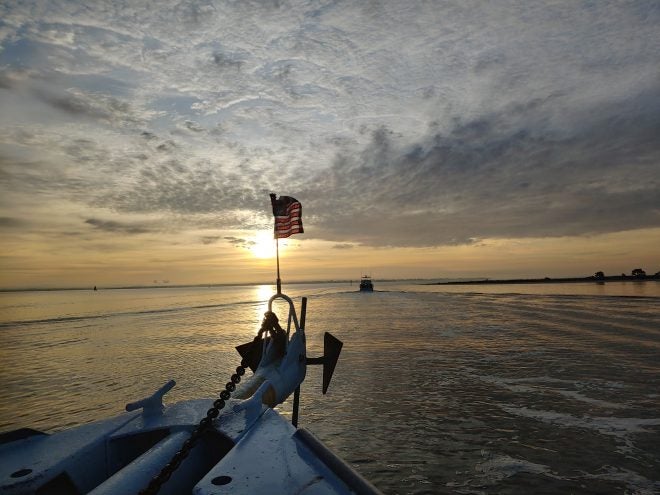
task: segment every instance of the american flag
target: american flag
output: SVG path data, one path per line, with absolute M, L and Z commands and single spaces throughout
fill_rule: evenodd
M 302 208 L 301 203 L 294 198 L 287 196 L 281 196 L 276 200 L 276 194 L 270 194 L 273 212 L 275 219 L 274 234 L 274 238 L 286 238 L 293 234 L 304 233 L 301 217 Z

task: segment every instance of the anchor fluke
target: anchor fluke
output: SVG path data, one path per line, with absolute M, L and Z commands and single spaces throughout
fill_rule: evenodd
M 323 394 L 326 394 L 328 388 L 334 372 L 343 344 L 340 340 L 335 337 L 328 332 L 325 332 L 324 337 L 324 354 L 322 357 L 314 358 L 306 358 L 306 365 L 312 365 L 323 364 L 323 379 L 322 390 Z
M 253 373 L 256 372 L 262 357 L 262 340 L 253 341 L 252 341 L 235 347 L 242 358 L 247 360 L 247 364 Z

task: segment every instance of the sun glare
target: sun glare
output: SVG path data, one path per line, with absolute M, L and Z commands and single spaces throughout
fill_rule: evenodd
M 250 249 L 255 257 L 263 259 L 276 257 L 276 249 L 275 242 L 272 231 L 257 231 L 252 239 L 253 243 L 250 247 Z

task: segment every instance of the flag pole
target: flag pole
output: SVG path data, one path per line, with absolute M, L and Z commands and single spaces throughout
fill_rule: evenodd
M 295 198 L 287 196 L 282 196 L 278 199 L 275 193 L 270 193 L 271 204 L 275 218 L 274 231 L 274 236 L 276 243 L 277 277 L 276 281 L 277 285 L 277 294 L 281 294 L 281 285 L 279 255 L 279 238 L 286 238 L 293 234 L 302 233 L 304 232 L 301 219 L 302 206 Z
M 277 294 L 281 294 L 281 284 L 280 273 L 279 252 L 279 238 L 276 237 L 276 248 L 277 270 L 277 278 L 276 282 L 277 286 Z
M 275 223 L 273 232 L 274 238 L 276 242 L 276 247 L 277 279 L 276 277 L 277 294 L 281 294 L 280 264 L 279 263 L 279 239 L 277 229 L 276 196 L 274 193 L 270 193 L 271 205 L 273 210 L 273 214 L 275 218 Z

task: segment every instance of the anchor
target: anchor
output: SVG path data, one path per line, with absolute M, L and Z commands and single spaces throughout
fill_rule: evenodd
M 299 324 L 296 317 L 292 301 L 286 296 L 278 292 L 269 302 L 269 313 L 273 299 L 281 298 L 289 303 L 290 311 L 288 321 L 293 323 L 297 333 L 299 332 L 303 340 L 302 350 L 299 354 L 297 361 L 304 366 L 300 380 L 295 385 L 293 401 L 292 424 L 297 427 L 299 413 L 300 391 L 299 383 L 304 377 L 305 373 L 304 369 L 308 365 L 323 365 L 322 393 L 325 395 L 329 387 L 343 345 L 341 341 L 328 332 L 324 332 L 324 355 L 319 357 L 307 357 L 304 345 L 304 334 L 307 298 L 303 297 Z M 285 337 L 289 338 L 289 328 L 285 331 L 279 327 L 277 317 L 267 316 L 258 336 L 265 336 L 235 347 L 249 368 L 255 373 L 258 369 L 274 359 L 272 348 L 277 339 Z M 284 346 L 277 346 L 284 353 L 276 358 L 284 360 L 290 360 L 292 356 L 286 356 L 287 352 L 292 352 L 287 341 Z M 265 350 L 269 351 L 264 355 Z
M 322 393 L 326 394 L 328 388 L 331 380 L 340 354 L 344 343 L 328 332 L 324 332 L 324 352 L 323 356 L 314 358 L 308 357 L 306 359 L 306 365 L 323 365 L 323 370 Z

